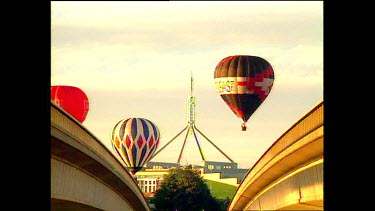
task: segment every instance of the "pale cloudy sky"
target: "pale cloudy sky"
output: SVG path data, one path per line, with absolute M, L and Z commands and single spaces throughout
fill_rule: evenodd
M 313 107 L 323 100 L 323 1 L 215 1 L 91 1 L 51 1 L 51 85 L 68 85 L 80 87 L 87 95 L 90 101 L 90 110 L 83 125 L 94 134 L 111 150 L 110 135 L 115 124 L 122 119 L 133 117 L 141 117 L 154 121 L 161 133 L 159 150 L 187 125 L 186 104 L 189 93 L 191 71 L 194 77 L 194 94 L 197 106 L 196 127 L 242 168 L 250 168 L 283 133 Z M 221 98 L 214 86 L 213 73 L 218 62 L 225 57 L 233 55 L 248 55 L 259 56 L 267 60 L 273 67 L 275 74 L 274 85 L 269 96 L 247 122 L 247 131 L 241 131 L 242 120 L 237 118 Z M 185 131 L 151 161 L 176 162 L 186 133 Z M 181 163 L 201 164 L 201 159 L 194 137 L 190 134 Z M 203 137 L 197 134 L 207 161 L 229 161 Z

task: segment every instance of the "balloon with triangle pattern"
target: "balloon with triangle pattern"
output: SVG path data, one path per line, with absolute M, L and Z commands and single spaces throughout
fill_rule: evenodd
M 153 156 L 159 144 L 160 134 L 158 127 L 154 123 L 147 119 L 143 118 L 129 118 L 120 120 L 114 127 L 112 131 L 111 139 L 111 143 L 112 147 L 116 154 L 124 163 L 127 168 L 133 175 L 141 169 Z

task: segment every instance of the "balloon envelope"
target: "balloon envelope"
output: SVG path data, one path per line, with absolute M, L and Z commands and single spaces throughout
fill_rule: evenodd
M 55 86 L 51 86 L 51 100 L 52 100 L 58 105 L 66 111 L 81 123 L 86 119 L 87 114 L 89 110 L 89 103 L 88 98 L 84 92 L 79 88 L 72 86 L 61 85 L 57 85 Z
M 238 117 L 242 119 L 245 124 L 252 115 L 268 96 L 272 88 L 274 79 L 274 72 L 272 66 L 264 59 L 260 57 L 247 55 L 236 55 L 226 57 L 219 62 L 215 68 L 214 77 L 215 85 L 218 90 L 220 95 L 225 102 L 235 114 Z
M 130 170 L 133 175 L 138 171 L 141 170 L 143 165 L 151 159 L 157 148 L 159 144 L 160 132 L 156 125 L 151 121 L 144 118 L 129 118 L 121 120 L 114 126 L 111 137 L 111 143 L 113 148 L 115 152 L 121 159 Z

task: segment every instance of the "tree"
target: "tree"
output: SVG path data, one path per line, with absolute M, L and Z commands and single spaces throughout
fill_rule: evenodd
M 226 211 L 228 206 L 229 206 L 229 205 L 231 201 L 232 200 L 228 197 L 227 196 L 224 200 L 223 198 L 215 199 L 218 201 L 220 208 L 219 210 Z
M 220 205 L 218 201 L 212 196 L 208 187 L 200 175 L 199 170 L 193 169 L 191 165 L 188 165 L 181 168 L 171 169 L 168 174 L 164 176 L 164 181 L 161 185 L 159 189 L 155 192 L 154 201 L 156 210 L 161 211 L 176 211 L 174 210 L 183 211 L 203 211 L 201 210 L 208 211 L 216 211 L 220 210 Z

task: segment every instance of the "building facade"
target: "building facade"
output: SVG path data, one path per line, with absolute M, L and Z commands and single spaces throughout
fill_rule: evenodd
M 237 163 L 226 162 L 208 161 L 203 161 L 203 165 L 194 165 L 193 167 L 200 170 L 203 179 L 210 181 L 214 181 L 234 186 L 238 186 L 242 179 L 245 175 L 249 169 L 237 169 Z M 147 197 L 154 197 L 155 191 L 159 189 L 161 184 L 164 180 L 164 175 L 168 174 L 170 169 L 177 168 L 181 166 L 176 163 L 158 162 L 148 162 L 143 170 L 136 172 L 136 178 L 138 185 L 143 193 Z

